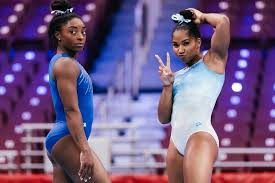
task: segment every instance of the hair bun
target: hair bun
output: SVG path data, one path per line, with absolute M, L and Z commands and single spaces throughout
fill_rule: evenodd
M 71 4 L 66 0 L 53 0 L 51 4 L 51 10 L 54 11 L 54 10 L 65 11 L 68 9 L 72 8 Z
M 189 10 L 183 10 L 178 13 L 181 15 L 186 19 L 188 19 L 192 21 L 195 19 L 194 16 L 193 12 Z

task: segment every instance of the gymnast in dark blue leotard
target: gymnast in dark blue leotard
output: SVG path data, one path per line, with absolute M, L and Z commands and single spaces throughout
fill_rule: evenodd
M 54 0 L 51 5 L 53 17 L 48 28 L 48 34 L 51 42 L 56 48 L 56 54 L 51 60 L 49 67 L 49 80 L 53 103 L 56 114 L 56 118 L 55 125 L 48 134 L 46 138 L 45 143 L 49 158 L 53 165 L 53 183 L 64 182 L 62 183 L 71 182 L 77 183 L 84 182 L 92 182 L 109 183 L 108 174 L 94 152 L 89 146 L 87 139 L 89 138 L 91 131 L 93 119 L 93 95 L 92 82 L 89 76 L 85 70 L 77 61 L 77 52 L 82 51 L 86 40 L 86 28 L 80 16 L 74 13 L 71 5 L 65 0 Z
M 68 128 L 66 119 L 66 115 L 64 111 L 64 107 L 60 98 L 57 86 L 56 81 L 53 77 L 52 71 L 54 64 L 60 60 L 60 58 L 70 58 L 69 54 L 64 53 L 60 53 L 55 55 L 51 60 L 49 67 L 49 81 L 54 108 L 56 113 L 56 121 L 54 126 L 48 134 L 46 138 L 46 148 L 49 154 L 51 152 L 53 147 L 58 140 L 65 136 L 70 135 L 70 132 Z M 82 116 L 84 130 L 87 140 L 90 135 L 93 119 L 93 95 L 92 82 L 89 76 L 83 67 L 75 60 L 75 61 L 79 67 L 80 73 L 77 79 L 77 91 L 78 103 L 80 111 Z

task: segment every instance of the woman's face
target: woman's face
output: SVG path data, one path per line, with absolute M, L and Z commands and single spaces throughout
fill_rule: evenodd
M 78 18 L 74 18 L 70 20 L 61 28 L 61 30 L 56 36 L 59 41 L 58 40 L 59 45 L 69 51 L 77 52 L 83 50 L 86 40 L 86 28 L 82 20 Z
M 187 30 L 175 30 L 172 36 L 172 38 L 173 52 L 186 64 L 190 63 L 196 55 L 200 54 L 200 51 L 201 39 L 199 38 L 192 37 L 189 35 Z

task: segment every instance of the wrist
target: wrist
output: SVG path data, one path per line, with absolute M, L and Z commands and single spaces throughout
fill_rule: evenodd
M 171 89 L 173 85 L 173 83 L 172 83 L 168 85 L 163 85 L 163 88 L 166 89 Z
M 202 13 L 201 17 L 200 15 L 200 20 L 201 24 L 208 22 L 206 20 L 206 14 L 204 13 Z
M 91 150 L 90 149 L 89 147 L 85 148 L 84 148 L 80 151 L 83 153 L 87 153 Z

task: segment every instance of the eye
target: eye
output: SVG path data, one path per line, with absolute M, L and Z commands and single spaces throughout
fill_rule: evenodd
M 184 47 L 185 46 L 189 45 L 189 42 L 187 41 L 185 42 L 183 42 Z
M 75 35 L 76 33 L 76 31 L 74 30 L 70 30 L 70 33 Z
M 172 46 L 177 48 L 179 45 L 176 43 L 171 44 L 174 45 Z
M 85 35 L 86 35 L 86 31 L 82 31 L 82 34 Z

